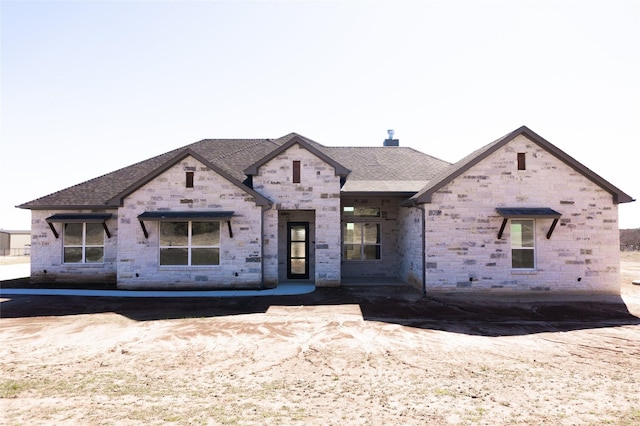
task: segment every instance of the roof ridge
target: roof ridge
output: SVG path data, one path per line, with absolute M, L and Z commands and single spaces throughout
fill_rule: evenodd
M 341 148 L 350 149 L 356 148 L 363 149 L 369 149 L 373 148 L 381 150 L 397 149 L 399 148 L 411 151 L 430 158 L 434 160 L 440 161 L 446 163 L 449 165 L 455 164 L 443 159 L 424 152 L 418 149 L 412 147 L 406 146 L 393 146 L 389 147 L 379 146 L 330 146 L 326 148 L 333 149 L 343 149 Z
M 269 143 L 273 144 L 277 147 L 278 145 L 274 143 L 271 139 L 258 139 L 253 143 L 249 145 L 244 146 L 235 150 L 231 152 L 226 153 L 223 155 L 215 157 L 212 158 L 213 161 L 224 159 L 237 154 L 241 152 L 254 147 L 258 145 L 260 145 L 264 143 Z M 252 140 L 250 139 L 244 139 L 247 140 Z

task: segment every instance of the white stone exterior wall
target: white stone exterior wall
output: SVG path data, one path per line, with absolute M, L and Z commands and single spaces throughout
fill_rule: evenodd
M 64 211 L 64 213 L 110 213 L 114 215 L 106 223 L 112 238 L 109 239 L 105 233 L 104 258 L 104 263 L 63 263 L 63 245 L 64 235 L 62 222 L 52 224 L 60 236 L 56 238 L 45 219 L 61 211 L 49 210 L 32 210 L 31 233 L 31 281 L 37 283 L 52 283 L 56 282 L 71 283 L 116 283 L 116 266 L 118 234 L 118 219 L 116 210 L 84 210 Z
M 422 289 L 423 281 L 423 257 L 422 236 L 424 231 L 422 213 L 420 208 L 412 207 L 400 207 L 398 213 L 398 270 L 400 279 L 418 289 Z
M 484 159 L 435 193 L 430 204 L 426 204 L 426 263 L 427 291 L 513 291 L 530 292 L 551 291 L 619 294 L 619 249 L 618 212 L 610 194 L 527 138 L 521 135 Z M 560 212 L 562 216 L 550 239 L 545 238 L 553 219 L 535 218 L 536 271 L 516 271 L 511 268 L 510 228 L 508 222 L 501 240 L 496 238 L 503 219 L 496 211 L 496 207 L 547 207 Z M 526 152 L 526 170 L 517 170 L 517 153 Z
M 126 197 L 119 213 L 118 287 L 130 289 L 151 287 L 156 288 L 258 288 L 262 285 L 261 264 L 262 260 L 261 223 L 262 208 L 256 205 L 253 197 L 194 158 L 187 157 Z M 147 211 L 191 211 L 234 211 L 230 226 L 234 235 L 231 239 L 226 219 L 220 222 L 220 266 L 159 266 L 159 221 L 145 221 L 149 236 L 145 237 L 137 216 Z M 188 171 L 194 172 L 194 188 L 186 188 L 186 175 Z
M 340 177 L 335 175 L 334 168 L 297 143 L 267 162 L 260 167 L 257 175 L 253 176 L 253 189 L 276 203 L 274 207 L 265 213 L 265 282 L 277 282 L 279 275 L 278 255 L 279 245 L 285 245 L 286 241 L 279 241 L 278 228 L 279 210 L 313 210 L 315 214 L 315 253 L 314 266 L 315 276 L 310 278 L 315 280 L 316 286 L 340 286 L 341 237 L 340 232 Z M 301 161 L 301 183 L 292 183 L 292 161 Z

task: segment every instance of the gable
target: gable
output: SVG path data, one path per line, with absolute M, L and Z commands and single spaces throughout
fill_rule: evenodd
M 459 176 L 520 136 L 525 137 L 559 160 L 585 177 L 607 192 L 611 194 L 615 204 L 636 201 L 631 197 L 552 144 L 525 126 L 523 126 L 474 152 L 446 169 L 432 181 L 409 200 L 411 204 L 430 203 L 433 194 Z
M 149 173 L 139 180 L 135 182 L 112 198 L 107 202 L 111 205 L 118 206 L 122 206 L 124 198 L 131 194 L 143 186 L 167 171 L 188 157 L 192 157 L 212 171 L 220 176 L 255 199 L 256 205 L 262 206 L 271 205 L 270 201 L 262 195 L 239 183 L 233 177 L 223 170 L 205 159 L 201 155 L 190 149 L 185 149 L 161 166 Z
M 267 163 L 288 150 L 296 144 L 310 152 L 315 156 L 323 161 L 332 167 L 336 176 L 346 176 L 351 172 L 348 169 L 310 143 L 310 142 L 298 135 L 296 135 L 288 141 L 245 169 L 244 173 L 249 176 L 253 176 L 258 174 L 258 170 Z

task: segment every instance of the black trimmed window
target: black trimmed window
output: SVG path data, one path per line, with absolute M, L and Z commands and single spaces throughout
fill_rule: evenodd
M 104 263 L 104 228 L 103 223 L 71 222 L 73 223 L 64 223 L 63 230 L 63 263 Z
M 364 261 L 377 260 L 381 259 L 381 224 L 374 221 L 371 221 L 381 217 L 381 208 L 368 206 L 343 206 L 342 211 L 343 218 L 348 222 L 343 222 L 343 259 L 347 261 Z
M 511 219 L 510 229 L 512 264 L 512 269 L 535 269 L 535 221 L 532 219 Z
M 220 221 L 160 221 L 160 237 L 159 246 L 161 266 L 215 266 L 220 264 Z
M 354 222 L 348 222 L 344 224 L 343 235 L 343 258 L 348 261 L 369 260 L 377 260 L 381 259 L 380 228 L 380 223 Z
M 186 174 L 186 188 L 193 188 L 194 186 L 194 172 L 190 171 L 187 171 Z
M 518 153 L 517 156 L 517 169 L 520 170 L 526 170 L 526 153 Z

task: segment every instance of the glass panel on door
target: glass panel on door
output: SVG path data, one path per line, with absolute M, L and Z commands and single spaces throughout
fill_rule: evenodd
M 290 222 L 288 225 L 288 252 L 287 277 L 290 279 L 309 279 L 309 260 L 308 256 L 309 248 L 308 236 L 309 226 L 308 222 Z

